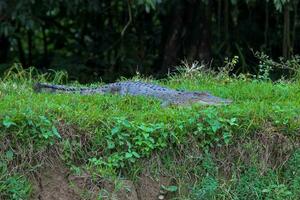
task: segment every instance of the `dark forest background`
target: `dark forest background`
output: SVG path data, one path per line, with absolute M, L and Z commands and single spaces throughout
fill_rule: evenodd
M 288 59 L 300 51 L 300 36 L 298 10 L 299 6 L 299 0 L 0 0 L 0 73 L 11 67 L 13 63 L 20 63 L 25 68 L 34 66 L 42 71 L 50 69 L 65 70 L 69 73 L 71 78 L 84 82 L 95 80 L 113 81 L 121 76 L 129 77 L 135 75 L 137 71 L 143 74 L 161 76 L 172 70 L 184 60 L 191 62 L 195 60 L 202 62 L 212 68 L 222 66 L 225 58 L 239 57 L 239 63 L 235 69 L 236 73 L 257 73 L 258 59 L 254 56 L 255 51 L 263 52 L 275 59 L 279 58 Z

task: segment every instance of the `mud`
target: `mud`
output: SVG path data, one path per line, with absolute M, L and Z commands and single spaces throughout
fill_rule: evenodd
M 33 185 L 33 195 L 31 199 L 36 200 L 92 200 L 101 199 L 106 200 L 110 199 L 119 200 L 157 200 L 160 198 L 167 199 L 167 193 L 161 189 L 161 185 L 170 186 L 170 180 L 166 177 L 153 178 L 150 175 L 142 174 L 136 183 L 129 180 L 120 180 L 114 181 L 102 179 L 98 182 L 92 181 L 91 175 L 85 174 L 78 176 L 71 175 L 71 174 L 67 167 L 63 165 L 64 164 L 58 160 L 38 171 L 32 179 Z

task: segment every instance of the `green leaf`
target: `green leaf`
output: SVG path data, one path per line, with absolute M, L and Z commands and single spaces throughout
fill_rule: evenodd
M 216 133 L 218 129 L 219 130 L 222 126 L 221 123 L 217 121 L 213 121 L 215 122 L 211 123 L 211 127 L 213 132 Z
M 146 132 L 151 133 L 155 130 L 155 129 L 151 127 L 147 127 L 143 125 L 139 126 L 140 129 Z
M 5 155 L 8 161 L 9 159 L 9 161 L 13 160 L 14 153 L 12 152 L 14 151 L 9 150 L 7 151 L 6 151 Z
M 126 128 L 130 128 L 131 126 L 130 122 L 127 120 L 123 120 L 122 122 L 122 126 L 123 124 Z
M 136 158 L 140 158 L 140 156 L 137 152 L 133 151 L 132 153 Z
M 133 154 L 128 152 L 125 154 L 125 158 L 127 158 L 127 159 L 132 157 L 133 155 Z
M 161 186 L 163 190 L 170 192 L 176 192 L 178 189 L 178 187 L 173 185 L 169 186 L 165 186 L 163 185 Z
M 115 143 L 113 141 L 107 140 L 108 149 L 112 149 L 115 148 Z
M 262 192 L 265 193 L 269 193 L 271 191 L 268 189 L 263 189 Z
M 111 131 L 112 136 L 113 135 L 119 132 L 120 130 L 121 129 L 117 126 L 118 127 L 114 127 Z
M 230 132 L 224 132 L 223 135 L 223 137 L 225 144 L 229 144 L 231 140 L 232 136 Z
M 61 136 L 55 126 L 52 126 L 52 130 L 53 136 L 54 134 L 57 138 L 61 139 Z
M 10 117 L 6 116 L 3 120 L 2 124 L 7 128 L 11 127 L 12 125 L 16 125 L 11 119 Z
M 232 126 L 234 126 L 238 125 L 237 122 L 237 118 L 232 118 L 229 120 L 229 124 Z
M 39 117 L 43 123 L 47 124 L 48 125 L 52 124 L 51 123 L 45 116 L 39 116 Z

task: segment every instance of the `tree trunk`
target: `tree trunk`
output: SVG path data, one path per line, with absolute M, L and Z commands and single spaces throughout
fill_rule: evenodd
M 196 59 L 197 59 L 198 48 L 200 41 L 200 37 L 201 37 L 200 33 L 202 28 L 202 20 L 200 17 L 199 13 L 202 13 L 203 10 L 200 4 L 200 1 L 187 1 L 185 7 L 184 22 L 183 33 L 184 31 L 183 46 L 183 54 L 185 58 L 188 62 L 192 62 Z
M 187 25 L 185 29 L 186 34 L 185 35 L 185 52 L 186 52 L 184 56 L 188 59 L 189 62 L 193 62 L 194 60 L 209 61 L 211 52 L 211 0 L 206 3 L 199 1 L 195 1 L 187 6 L 186 13 L 188 12 Z M 192 15 L 188 13 L 192 13 Z
M 267 1 L 265 1 L 265 25 L 264 38 L 264 42 L 266 49 L 268 46 L 268 41 L 269 25 L 269 2 Z
M 167 17 L 165 23 L 165 27 L 164 31 L 166 35 L 166 39 L 163 48 L 161 57 L 162 57 L 160 73 L 166 73 L 171 67 L 179 62 L 179 53 L 181 46 L 181 42 L 180 42 L 182 34 L 183 18 L 183 13 L 184 9 L 182 4 L 181 2 L 183 1 L 180 1 L 175 4 L 174 3 L 174 8 L 172 9 L 170 17 Z
M 284 6 L 284 18 L 283 35 L 283 57 L 287 59 L 290 58 L 291 50 L 290 32 L 290 18 L 289 3 L 287 2 Z
M 46 30 L 45 26 L 42 26 L 42 30 L 43 46 L 43 63 L 44 67 L 47 67 L 49 65 L 48 50 L 48 43 L 47 39 Z
M 7 61 L 9 50 L 10 43 L 9 42 L 8 38 L 7 38 L 4 36 L 0 36 L 0 63 L 6 63 Z
M 294 51 L 295 46 L 296 34 L 296 29 L 298 21 L 298 8 L 299 0 L 295 0 L 293 1 L 294 15 L 293 28 L 292 33 L 291 46 Z
M 27 68 L 25 54 L 23 47 L 23 46 L 22 42 L 20 38 L 17 38 L 17 43 L 19 56 L 19 60 L 23 67 L 26 68 Z
M 164 27 L 169 28 L 163 31 L 167 31 L 167 35 L 165 44 L 163 48 L 162 67 L 161 73 L 167 72 L 169 68 L 173 65 L 178 64 L 180 60 L 186 58 L 190 62 L 195 61 L 193 60 L 209 61 L 211 54 L 211 0 L 206 3 L 195 0 L 191 0 L 187 1 L 179 1 L 183 3 L 176 4 L 172 14 Z
M 203 61 L 207 62 L 210 60 L 211 54 L 211 17 L 212 19 L 211 12 L 211 1 L 208 1 L 204 8 L 205 10 L 204 15 L 200 18 L 204 19 L 202 21 L 202 28 L 200 34 L 201 34 L 200 43 L 198 49 L 198 58 Z
M 217 13 L 217 25 L 218 29 L 217 27 L 218 35 L 218 42 L 222 41 L 221 40 L 221 24 L 222 20 L 221 22 L 222 12 L 222 0 L 218 0 L 217 3 L 218 8 Z
M 224 34 L 226 43 L 230 42 L 229 41 L 229 3 L 228 1 L 230 0 L 224 0 Z
M 33 38 L 33 33 L 30 29 L 27 33 L 28 35 L 28 65 L 29 67 L 32 66 L 32 53 L 33 43 L 32 36 Z

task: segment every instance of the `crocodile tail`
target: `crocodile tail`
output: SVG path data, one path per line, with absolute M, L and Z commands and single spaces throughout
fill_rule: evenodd
M 38 93 L 42 92 L 51 93 L 81 93 L 83 91 L 87 90 L 87 88 L 81 88 L 71 87 L 63 85 L 54 85 L 46 83 L 35 83 L 33 86 L 33 90 Z

